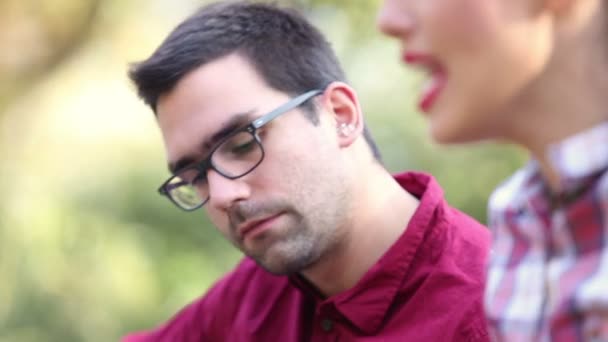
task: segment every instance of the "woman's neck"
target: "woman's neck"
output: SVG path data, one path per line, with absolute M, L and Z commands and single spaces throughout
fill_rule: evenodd
M 514 107 L 505 111 L 504 116 L 509 125 L 508 134 L 504 137 L 525 147 L 540 164 L 541 170 L 553 189 L 558 188 L 559 180 L 557 172 L 549 160 L 548 151 L 550 146 L 576 134 L 582 132 L 608 120 L 608 41 L 606 34 L 608 27 L 606 20 L 606 9 L 595 7 L 604 6 L 600 1 L 576 2 L 581 7 L 572 10 L 569 16 L 556 19 L 555 44 L 552 57 L 544 71 L 535 82 L 522 92 Z

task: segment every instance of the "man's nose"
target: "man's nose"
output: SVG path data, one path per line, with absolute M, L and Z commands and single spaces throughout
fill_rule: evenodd
M 209 191 L 209 200 L 208 205 L 222 211 L 231 207 L 234 203 L 248 198 L 251 192 L 249 186 L 245 180 L 246 177 L 243 177 L 235 179 L 230 179 L 223 176 L 214 170 L 209 170 L 207 176 Z

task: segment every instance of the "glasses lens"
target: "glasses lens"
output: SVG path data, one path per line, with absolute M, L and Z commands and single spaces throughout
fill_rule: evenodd
M 208 196 L 208 189 L 207 182 L 203 174 L 194 168 L 190 168 L 177 173 L 166 186 L 167 192 L 173 201 L 185 210 L 190 210 L 195 209 L 205 202 Z
M 224 175 L 228 177 L 235 178 L 242 176 L 249 172 L 259 164 L 263 157 L 263 150 L 258 140 L 250 132 L 239 132 L 222 143 L 213 153 L 211 158 L 211 162 L 216 169 Z

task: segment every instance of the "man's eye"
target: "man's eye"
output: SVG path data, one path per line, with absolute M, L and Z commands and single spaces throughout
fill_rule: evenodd
M 252 151 L 255 147 L 255 143 L 253 140 L 249 140 L 251 141 L 245 143 L 233 146 L 232 147 L 230 151 L 233 154 L 237 155 L 241 155 L 246 154 Z
M 190 183 L 191 184 L 195 186 L 198 185 L 205 183 L 206 183 L 206 172 L 200 172 L 194 177 Z
M 200 172 L 194 168 L 190 168 L 179 173 L 175 179 L 179 181 L 174 182 L 173 187 L 177 187 L 190 184 L 195 184 L 193 183 L 197 181 L 197 178 L 201 177 L 201 172 Z
M 241 157 L 246 155 L 256 150 L 257 144 L 253 136 L 246 132 L 240 132 L 232 137 L 227 141 L 218 149 L 217 153 L 226 158 L 230 158 Z

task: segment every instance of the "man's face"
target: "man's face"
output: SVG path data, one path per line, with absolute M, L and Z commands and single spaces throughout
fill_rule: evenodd
M 212 170 L 207 172 L 210 199 L 204 207 L 215 227 L 238 248 L 272 273 L 285 274 L 301 271 L 317 261 L 339 245 L 345 234 L 344 230 L 351 200 L 346 182 L 346 169 L 340 161 L 342 154 L 331 114 L 320 109 L 320 123 L 316 126 L 297 108 L 280 116 L 261 128 L 258 133 L 265 153 L 262 163 L 250 173 L 240 178 L 231 180 Z M 230 127 L 237 128 L 271 111 L 289 100 L 288 95 L 269 87 L 244 58 L 233 54 L 204 65 L 186 75 L 171 92 L 161 97 L 157 105 L 158 119 L 170 164 L 191 164 L 204 159 L 222 136 L 231 132 Z

